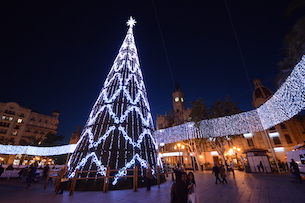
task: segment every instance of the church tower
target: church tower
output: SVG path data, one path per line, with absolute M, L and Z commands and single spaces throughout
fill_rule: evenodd
M 255 79 L 253 80 L 255 87 L 255 89 L 253 93 L 253 98 L 252 103 L 253 107 L 257 108 L 267 101 L 269 99 L 272 97 L 273 93 L 271 90 L 262 85 L 260 80 L 259 79 Z
M 175 89 L 175 90 L 172 95 L 173 99 L 173 105 L 174 113 L 178 115 L 181 115 L 183 112 L 185 107 L 184 102 L 184 95 L 180 88 L 180 85 L 177 83 L 176 82 Z

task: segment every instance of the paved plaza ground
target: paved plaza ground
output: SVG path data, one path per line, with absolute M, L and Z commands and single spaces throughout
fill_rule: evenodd
M 305 181 L 303 184 L 291 182 L 289 174 L 254 174 L 237 171 L 235 173 L 235 179 L 232 174 L 227 176 L 228 184 L 215 184 L 215 178 L 209 170 L 205 172 L 195 173 L 195 174 L 200 202 L 205 203 L 266 203 L 270 202 L 275 203 L 305 203 Z M 64 194 L 55 194 L 53 184 L 49 183 L 48 188 L 43 190 L 44 182 L 42 179 L 39 183 L 34 183 L 32 189 L 28 190 L 24 190 L 25 184 L 16 179 L 0 179 L 0 203 L 26 203 L 30 202 L 57 203 L 89 203 L 93 202 L 118 203 L 168 203 L 170 202 L 170 190 L 172 182 L 170 175 L 167 181 L 159 186 L 153 186 L 151 191 L 146 191 L 145 188 L 139 188 L 138 192 L 133 192 L 133 189 L 111 191 L 104 193 L 101 191 L 76 191 L 71 197 L 68 191 L 65 191 Z

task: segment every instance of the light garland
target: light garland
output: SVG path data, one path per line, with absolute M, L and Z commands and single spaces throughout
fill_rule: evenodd
M 105 171 L 107 167 L 118 170 L 112 183 L 114 185 L 119 181 L 121 177 L 127 175 L 127 169 L 137 165 L 142 168 L 147 168 L 148 163 L 154 168 L 161 165 L 161 161 L 157 153 L 157 145 L 152 133 L 153 131 L 153 123 L 144 83 L 141 71 L 136 47 L 132 30 L 135 22 L 131 17 L 128 22 L 129 28 L 126 36 L 110 71 L 105 81 L 99 96 L 94 105 L 85 126 L 80 139 L 77 144 L 77 148 L 71 157 L 68 164 L 71 172 L 68 176 L 73 177 L 77 168 L 80 171 L 97 170 L 97 173 L 93 173 L 79 174 L 85 177 L 100 175 L 105 176 Z
M 4 145 L 0 144 L 0 154 L 15 154 L 13 155 L 20 154 L 28 155 L 45 156 L 49 156 L 65 154 L 69 153 L 73 153 L 76 147 L 76 144 L 65 145 L 61 146 L 51 147 L 42 147 L 26 146 L 6 145 Z
M 199 131 L 195 128 L 192 122 L 169 128 L 159 130 L 154 133 L 158 143 L 172 143 L 184 140 L 199 138 L 203 138 L 224 136 L 249 133 L 256 132 L 268 129 L 271 127 L 290 119 L 304 109 L 305 105 L 305 56 L 303 56 L 301 61 L 297 64 L 288 78 L 273 96 L 261 106 L 255 110 L 229 116 L 206 120 L 201 121 L 200 124 Z

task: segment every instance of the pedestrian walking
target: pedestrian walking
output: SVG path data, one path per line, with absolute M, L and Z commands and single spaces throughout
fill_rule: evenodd
M 222 181 L 222 183 L 223 185 L 225 181 L 226 185 L 228 183 L 226 179 L 226 172 L 223 164 L 221 164 L 219 170 L 220 175 L 222 179 L 221 183 Z
M 184 172 L 183 171 L 180 177 L 179 175 L 179 179 L 175 179 L 177 180 L 172 184 L 171 191 L 171 203 L 187 203 L 188 199 L 188 185 L 187 174 Z
M 23 171 L 24 171 L 24 168 L 22 168 L 18 173 L 18 179 L 21 179 Z
M 219 183 L 218 182 L 218 180 L 220 184 L 221 182 L 221 181 L 219 177 L 219 171 L 220 173 L 219 168 L 216 163 L 214 163 L 214 167 L 212 169 L 212 174 L 214 174 L 216 178 L 216 180 L 215 184 Z
M 29 169 L 27 178 L 26 179 L 26 184 L 27 184 L 25 189 L 30 189 L 32 188 L 31 183 L 34 179 L 37 169 L 37 168 L 36 164 L 31 164 Z
M 234 166 L 233 162 L 231 160 L 230 165 L 230 170 L 232 171 L 233 175 L 233 177 L 235 177 Z
M 264 167 L 262 163 L 262 162 L 261 160 L 259 165 L 262 170 L 263 174 L 265 169 Z
M 43 178 L 47 178 L 47 177 L 49 170 L 49 165 L 47 164 L 43 169 Z
M 28 174 L 29 170 L 29 167 L 28 166 L 24 168 L 21 175 L 21 182 L 25 182 L 29 173 Z
M 294 181 L 297 180 L 301 183 L 302 183 L 302 179 L 300 173 L 299 167 L 298 164 L 293 160 L 295 159 L 291 159 L 290 168 L 290 169 L 292 173 L 292 178 Z
M 4 168 L 2 167 L 2 163 L 0 166 L 0 177 L 4 171 Z
M 229 173 L 230 173 L 229 166 L 229 165 L 225 159 L 226 172 Z
M 146 188 L 147 188 L 146 191 L 150 191 L 151 189 L 151 182 L 153 178 L 152 174 L 152 170 L 149 164 L 147 164 L 147 166 L 145 178 Z

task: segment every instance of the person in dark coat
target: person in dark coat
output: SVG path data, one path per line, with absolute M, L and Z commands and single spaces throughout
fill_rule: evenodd
M 27 177 L 28 175 L 29 169 L 28 165 L 27 167 L 23 169 L 21 176 L 22 177 L 21 182 L 26 182 Z
M 188 194 L 189 190 L 188 187 L 188 183 L 187 174 L 184 172 L 182 172 L 180 177 L 178 178 L 180 179 L 176 179 L 176 182 L 174 182 L 171 188 L 171 203 L 187 203 L 188 201 Z
M 146 187 L 147 189 L 145 190 L 150 191 L 151 189 L 151 181 L 153 178 L 152 174 L 152 170 L 149 164 L 147 166 L 145 178 Z
M 212 174 L 215 174 L 216 180 L 215 184 L 216 183 L 217 184 L 219 180 L 219 183 L 221 183 L 221 181 L 219 177 L 219 174 L 220 170 L 216 163 L 215 163 L 213 168 L 212 169 Z
M 292 172 L 295 179 L 295 180 L 299 180 L 300 183 L 302 183 L 302 179 L 300 173 L 299 167 L 298 164 L 293 160 L 295 159 L 291 159 L 290 168 Z
M 224 167 L 225 166 L 221 164 L 220 169 L 219 167 L 219 172 L 222 179 L 221 183 L 222 181 L 223 185 L 225 181 L 226 185 L 228 183 L 226 179 L 226 172 Z
M 180 180 L 181 178 L 181 174 L 182 176 L 183 171 L 181 167 L 181 164 L 179 163 L 178 162 L 177 167 L 178 168 L 174 169 L 174 172 L 176 180 Z
M 3 169 L 2 165 L 0 165 L 0 177 L 4 171 L 4 167 Z
M 37 168 L 36 164 L 32 164 L 29 169 L 27 179 L 26 177 L 26 181 L 27 185 L 25 189 L 30 189 L 32 188 L 31 183 L 34 179 L 37 169 Z
M 264 171 L 264 167 L 262 163 L 262 162 L 261 160 L 259 165 L 262 170 L 263 173 Z
M 43 169 L 43 178 L 47 178 L 47 177 L 49 170 L 49 165 L 47 164 Z

